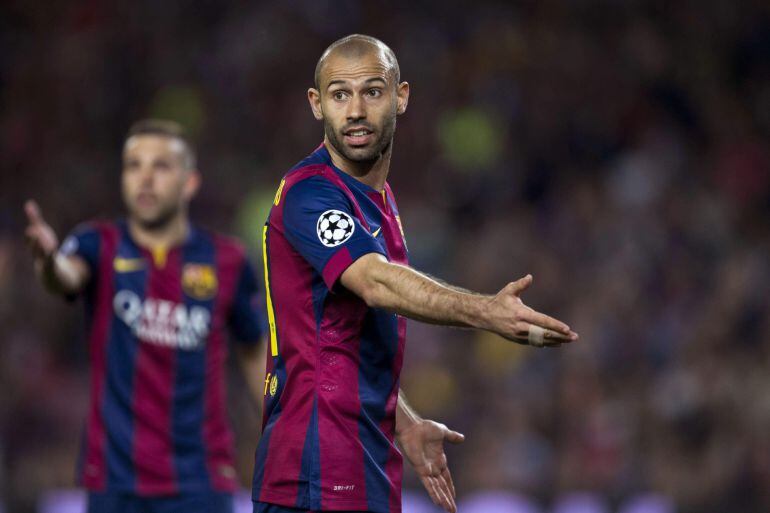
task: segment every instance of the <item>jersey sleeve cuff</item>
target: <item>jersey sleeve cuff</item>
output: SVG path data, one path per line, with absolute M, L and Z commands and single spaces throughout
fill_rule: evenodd
M 323 270 L 322 275 L 324 281 L 328 289 L 332 290 L 337 281 L 344 271 L 354 262 L 359 258 L 367 254 L 374 253 L 381 254 L 387 258 L 387 254 L 382 250 L 371 245 L 360 248 L 352 248 L 345 246 L 340 249 L 328 260 Z

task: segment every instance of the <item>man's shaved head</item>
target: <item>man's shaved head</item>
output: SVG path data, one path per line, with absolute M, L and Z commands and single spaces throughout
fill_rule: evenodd
M 349 58 L 353 58 L 362 57 L 374 53 L 379 53 L 383 61 L 387 64 L 396 84 L 400 83 L 400 71 L 398 62 L 393 51 L 381 41 L 373 37 L 360 34 L 353 34 L 342 38 L 332 43 L 324 52 L 318 61 L 315 70 L 315 87 L 320 90 L 321 75 L 326 61 L 332 56 L 338 55 Z
M 308 88 L 308 99 L 315 118 L 324 123 L 325 143 L 334 157 L 350 166 L 372 166 L 389 152 L 394 134 L 397 116 L 406 110 L 409 93 L 409 83 L 400 81 L 399 66 L 393 51 L 381 41 L 370 36 L 354 34 L 335 41 L 325 50 L 317 63 L 315 71 L 315 88 Z

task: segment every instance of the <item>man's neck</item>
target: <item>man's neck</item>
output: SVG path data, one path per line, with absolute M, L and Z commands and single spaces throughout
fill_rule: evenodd
M 129 217 L 128 222 L 128 227 L 130 235 L 139 246 L 149 250 L 168 249 L 179 245 L 185 241 L 190 230 L 189 221 L 186 214 L 181 213 L 161 227 L 150 229 L 143 226 L 135 220 Z
M 378 191 L 383 191 L 389 171 L 392 149 L 392 142 L 388 147 L 386 151 L 375 161 L 367 162 L 355 162 L 348 159 L 341 155 L 328 140 L 324 137 L 324 144 L 328 151 L 335 166 L 347 174 Z

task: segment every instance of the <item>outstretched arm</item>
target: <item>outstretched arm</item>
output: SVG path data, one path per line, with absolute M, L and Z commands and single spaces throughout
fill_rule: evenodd
M 383 308 L 420 321 L 444 325 L 471 327 L 488 330 L 516 342 L 538 346 L 557 346 L 562 343 L 577 340 L 578 336 L 564 323 L 527 307 L 518 296 L 532 284 L 532 275 L 508 284 L 494 296 L 487 296 L 444 285 L 409 267 L 388 262 L 382 255 L 372 253 L 359 258 L 345 270 L 340 279 L 342 285 L 363 299 L 370 307 Z
M 464 442 L 464 435 L 448 429 L 445 425 L 430 420 L 422 419 L 408 404 L 403 393 L 400 389 L 396 415 L 396 437 L 406 458 L 415 470 L 434 503 L 440 506 L 450 513 L 456 513 L 456 493 L 444 450 L 444 441 L 456 444 Z
M 69 256 L 62 255 L 57 252 L 59 243 L 56 234 L 49 224 L 45 221 L 36 202 L 31 200 L 26 202 L 25 209 L 28 220 L 28 224 L 25 234 L 29 245 L 33 252 L 36 275 L 46 288 L 51 292 L 63 294 L 74 294 L 80 292 L 85 286 L 90 278 L 90 273 L 87 263 L 81 258 L 75 255 Z

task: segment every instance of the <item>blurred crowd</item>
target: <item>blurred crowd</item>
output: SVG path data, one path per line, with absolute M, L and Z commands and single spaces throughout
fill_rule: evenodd
M 120 217 L 119 177 L 121 140 L 131 121 L 148 116 L 169 117 L 187 124 L 198 142 L 204 185 L 192 215 L 206 226 L 242 236 L 258 260 L 260 227 L 281 175 L 321 141 L 322 133 L 305 100 L 317 57 L 330 42 L 353 31 L 378 36 L 393 48 L 412 91 L 408 112 L 399 119 L 390 181 L 398 200 L 413 265 L 463 287 L 490 293 L 529 272 L 535 280 L 523 301 L 568 322 L 582 339 L 571 346 L 546 351 L 517 346 L 487 334 L 410 324 L 402 386 L 418 411 L 467 434 L 466 444 L 448 451 L 460 497 L 484 490 L 517 491 L 546 508 L 564 493 L 591 492 L 604 499 L 612 511 L 634 494 L 655 492 L 671 499 L 679 512 L 770 512 L 770 94 L 770 3 L 761 0 L 700 2 L 584 0 L 358 2 L 295 0 L 279 2 L 230 1 L 34 2 L 11 0 L 0 7 L 0 478 L 0 495 L 8 511 L 33 511 L 42 490 L 72 486 L 87 399 L 88 369 L 80 307 L 46 295 L 35 281 L 23 238 L 22 200 L 35 197 L 60 236 L 84 219 Z M 244 487 L 249 484 L 260 420 L 234 365 L 229 396 Z M 419 482 L 408 472 L 406 486 L 418 490 Z

